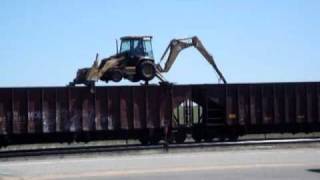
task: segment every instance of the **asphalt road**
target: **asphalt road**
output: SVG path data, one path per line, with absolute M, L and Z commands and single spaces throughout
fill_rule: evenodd
M 108 179 L 153 180 L 161 179 L 202 180 L 202 179 L 239 180 L 243 179 L 250 180 L 281 179 L 296 180 L 294 179 L 315 180 L 320 180 L 320 149 L 311 147 L 305 148 L 285 148 L 268 148 L 248 149 L 236 150 L 230 149 L 207 152 L 192 152 L 149 154 L 112 156 L 102 155 L 73 157 L 37 159 L 6 161 L 0 162 L 0 180 L 13 179 L 29 179 L 33 180 L 62 179 L 72 180 L 97 179 Z

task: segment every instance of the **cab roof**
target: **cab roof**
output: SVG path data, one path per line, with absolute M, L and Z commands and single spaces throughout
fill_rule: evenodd
M 151 40 L 152 38 L 152 36 L 124 36 L 119 39 L 123 40 L 138 39 Z

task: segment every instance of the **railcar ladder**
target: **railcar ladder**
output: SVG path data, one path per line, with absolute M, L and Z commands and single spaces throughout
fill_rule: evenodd
M 220 105 L 209 98 L 207 98 L 206 101 L 206 120 L 207 118 L 206 124 L 210 126 L 219 126 L 224 125 L 224 119 L 225 117 L 224 108 Z

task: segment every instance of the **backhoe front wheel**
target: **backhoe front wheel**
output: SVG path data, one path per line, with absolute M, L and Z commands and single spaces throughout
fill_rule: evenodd
M 123 76 L 120 70 L 113 70 L 111 73 L 111 80 L 114 82 L 120 82 L 122 80 Z
M 145 80 L 146 81 L 152 80 L 155 77 L 156 73 L 155 67 L 153 62 L 151 61 L 145 60 L 147 61 L 142 61 L 139 66 L 139 73 L 141 77 L 141 79 Z

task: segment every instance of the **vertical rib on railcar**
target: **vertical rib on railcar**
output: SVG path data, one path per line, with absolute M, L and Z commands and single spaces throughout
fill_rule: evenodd
M 27 126 L 29 135 L 30 134 L 35 133 L 42 133 L 45 128 L 47 127 L 47 123 L 49 122 L 43 120 L 42 113 L 43 113 L 42 108 L 42 89 L 40 88 L 32 88 L 27 90 L 27 104 L 28 128 Z
M 317 106 L 318 108 L 317 99 L 317 84 L 312 83 L 308 83 L 306 86 L 306 98 L 307 104 L 306 102 L 307 116 L 307 122 L 311 124 L 317 122 L 318 116 L 317 112 L 318 112 Z
M 161 127 L 160 126 L 160 117 L 159 104 L 160 100 L 159 97 L 160 93 L 158 88 L 155 86 L 150 86 L 145 88 L 146 98 L 146 120 L 147 128 L 153 129 Z
M 108 103 L 107 107 L 108 107 L 107 113 L 108 123 L 108 130 L 115 130 L 120 129 L 121 125 L 120 116 L 120 92 L 119 87 L 109 87 L 107 88 L 108 92 Z
M 57 131 L 56 112 L 56 89 L 54 88 L 42 88 L 42 110 L 43 132 L 48 133 L 53 133 Z
M 121 87 L 123 88 L 120 88 L 120 113 L 121 129 L 123 129 L 128 130 L 133 128 L 133 104 L 132 89 L 131 87 L 125 88 Z
M 13 118 L 12 109 L 13 105 L 12 104 L 12 90 L 8 88 L 4 88 L 6 89 L 0 89 L 0 135 L 4 135 L 11 134 L 12 132 L 12 116 Z
M 70 130 L 71 122 L 69 116 L 69 90 L 68 88 L 64 88 L 60 87 L 62 88 L 56 88 L 56 129 L 57 132 L 69 132 Z
M 272 125 L 274 121 L 274 89 L 272 84 L 264 84 L 266 85 L 262 85 L 262 123 L 266 125 Z
M 95 94 L 90 92 L 90 89 L 88 88 L 84 88 L 81 95 L 82 95 L 81 102 L 81 117 L 82 123 L 81 125 L 82 129 L 80 130 L 87 132 L 91 131 L 95 131 Z
M 146 98 L 145 87 L 141 86 L 139 87 L 133 87 L 133 123 L 134 129 L 140 130 L 146 128 L 146 110 L 145 112 L 146 107 L 146 103 L 145 98 Z
M 96 87 L 95 92 L 94 99 L 95 97 L 95 129 L 99 131 L 106 131 L 108 128 L 108 97 L 107 93 L 108 93 L 107 89 L 100 87 Z
M 12 101 L 13 119 L 12 118 L 13 125 L 13 133 L 16 134 L 23 134 L 28 132 L 28 119 L 27 100 L 27 89 L 22 88 L 18 88 L 16 89 L 12 89 Z

